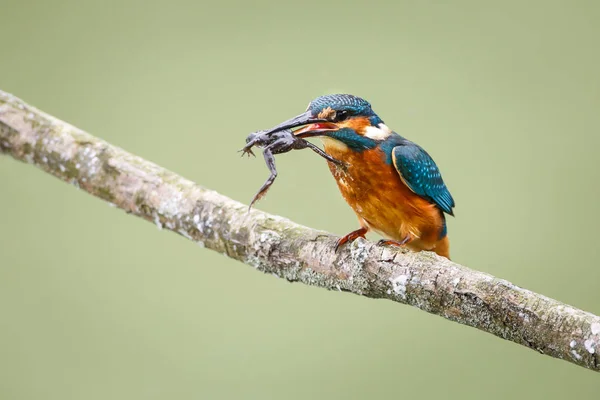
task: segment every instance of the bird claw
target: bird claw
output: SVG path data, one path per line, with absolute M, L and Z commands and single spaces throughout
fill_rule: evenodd
M 351 242 L 359 238 L 359 237 L 364 239 L 367 232 L 368 232 L 368 228 L 363 227 L 346 235 L 340 238 L 336 243 L 336 245 L 333 252 L 337 252 L 340 247 L 348 242 Z
M 380 240 L 376 243 L 380 246 L 390 246 L 403 247 L 408 243 L 409 243 L 411 239 L 409 235 L 401 241 L 382 239 Z

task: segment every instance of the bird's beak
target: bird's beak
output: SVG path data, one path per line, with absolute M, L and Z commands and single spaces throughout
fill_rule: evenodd
M 336 124 L 329 122 L 317 122 L 305 126 L 293 132 L 295 135 L 301 138 L 305 138 L 319 136 L 327 136 L 331 132 L 336 131 L 340 128 Z
M 329 131 L 338 130 L 338 127 L 334 124 L 325 119 L 321 119 L 313 116 L 311 112 L 308 111 L 288 120 L 283 122 L 269 130 L 265 133 L 271 133 L 287 129 L 301 128 L 294 131 L 295 135 L 302 138 L 326 135 Z

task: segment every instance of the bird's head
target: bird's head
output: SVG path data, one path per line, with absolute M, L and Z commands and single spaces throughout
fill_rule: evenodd
M 358 150 L 372 148 L 385 139 L 392 133 L 372 109 L 370 103 L 363 99 L 349 94 L 333 94 L 319 97 L 310 102 L 305 112 L 276 126 L 269 131 L 274 132 L 284 129 L 293 129 L 296 136 L 306 138 L 319 136 L 328 138 L 342 143 L 353 150 Z

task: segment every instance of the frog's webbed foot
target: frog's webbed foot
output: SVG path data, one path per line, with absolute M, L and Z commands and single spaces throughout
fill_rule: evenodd
M 271 173 L 269 177 L 261 187 L 253 199 L 249 206 L 248 210 L 250 210 L 254 204 L 256 202 L 265 196 L 267 192 L 277 176 L 277 172 L 275 163 L 275 159 L 269 147 L 268 147 L 263 150 L 263 155 L 267 165 Z

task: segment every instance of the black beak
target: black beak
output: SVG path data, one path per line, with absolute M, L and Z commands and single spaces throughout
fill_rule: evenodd
M 286 129 L 291 129 L 300 127 L 305 125 L 322 122 L 328 122 L 324 119 L 315 118 L 310 111 L 306 111 L 306 112 L 283 122 L 269 130 L 265 133 L 271 133 Z
M 304 138 L 323 135 L 333 130 L 337 130 L 337 126 L 336 126 L 326 119 L 318 118 L 314 117 L 310 111 L 306 111 L 306 112 L 281 123 L 265 132 L 267 134 L 287 129 L 292 129 L 302 127 L 308 125 L 315 124 L 315 125 L 296 131 L 298 137 Z

